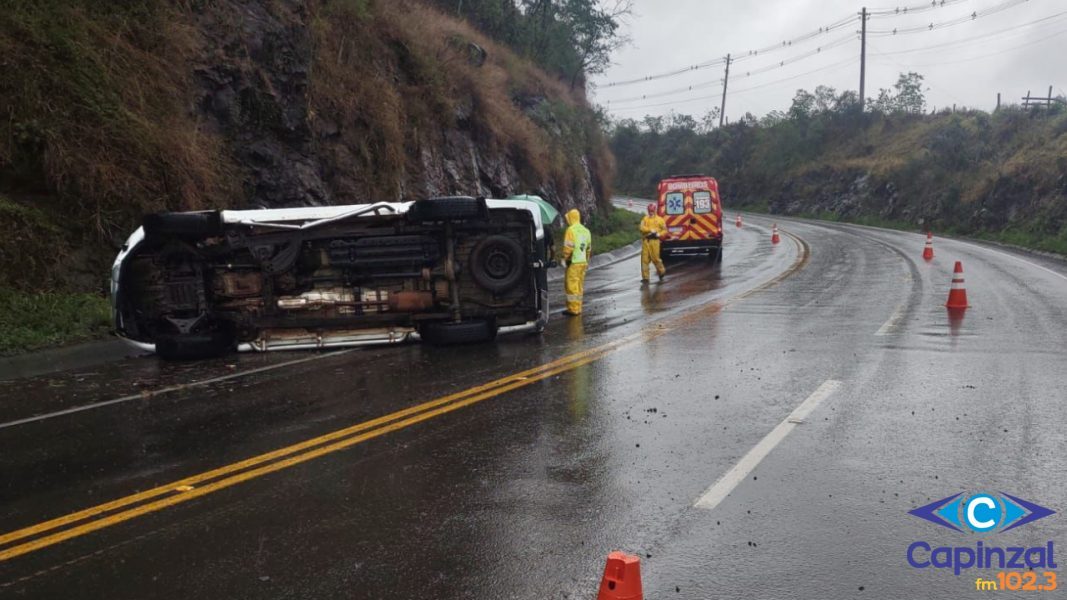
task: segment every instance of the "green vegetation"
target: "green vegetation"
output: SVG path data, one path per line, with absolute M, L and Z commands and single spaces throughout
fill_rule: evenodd
M 660 178 L 677 172 L 702 172 L 719 178 L 726 207 L 742 206 L 765 211 L 989 238 L 1047 250 L 1063 249 L 1067 220 L 1067 110 L 1063 104 L 1037 109 L 1006 107 L 992 114 L 976 110 L 927 112 L 920 74 L 903 74 L 892 90 L 882 90 L 861 113 L 855 93 L 820 86 L 812 93 L 800 89 L 787 113 L 775 111 L 759 119 L 752 115 L 724 128 L 711 128 L 714 119 L 674 115 L 616 122 L 611 129 L 612 145 L 618 164 L 617 188 L 626 193 L 648 196 Z
M 1067 257 L 1067 229 L 1062 230 L 1058 236 L 1041 235 L 1028 231 L 1010 229 L 998 232 L 979 233 L 976 237 L 987 240 L 1020 247 L 1055 253 Z
M 606 253 L 633 243 L 640 239 L 640 234 L 638 228 L 642 217 L 640 214 L 621 208 L 613 207 L 601 213 L 592 215 L 584 221 L 593 236 L 593 249 L 596 254 Z
M 0 356 L 89 339 L 106 335 L 110 326 L 110 308 L 107 299 L 94 294 L 52 293 L 30 293 L 0 288 Z
M 0 51 L 5 67 L 0 83 L 0 195 L 0 226 L 25 232 L 21 241 L 0 240 L 0 281 L 18 290 L 87 289 L 65 276 L 75 262 L 79 271 L 104 273 L 115 250 L 147 211 L 242 207 L 256 190 L 255 169 L 234 137 L 252 127 L 283 145 L 305 128 L 316 142 L 316 156 L 329 186 L 336 203 L 398 197 L 426 189 L 475 185 L 477 174 L 469 182 L 431 181 L 425 160 L 474 152 L 458 145 L 455 129 L 475 142 L 480 163 L 507 159 L 518 173 L 522 190 L 547 186 L 571 203 L 592 177 L 595 195 L 605 201 L 610 195 L 612 159 L 596 113 L 588 105 L 582 87 L 570 85 L 577 74 L 602 69 L 608 51 L 618 40 L 618 14 L 604 12 L 591 0 L 523 3 L 521 19 L 510 24 L 527 32 L 516 38 L 499 28 L 474 26 L 454 14 L 481 24 L 498 7 L 507 21 L 520 7 L 513 2 L 468 0 L 464 2 L 345 0 L 309 3 L 305 15 L 274 2 L 261 7 L 286 27 L 295 48 L 311 53 L 306 96 L 270 86 L 271 70 L 305 58 L 283 53 L 287 39 L 277 40 L 277 56 L 256 60 L 232 56 L 242 51 L 223 47 L 248 15 L 239 2 L 96 2 L 92 0 L 9 0 L 0 13 Z M 212 65 L 230 60 L 251 85 L 233 105 L 220 108 L 201 78 L 214 76 Z M 503 173 L 502 165 L 482 164 L 484 170 Z M 547 72 L 526 58 L 557 66 Z M 478 61 L 471 55 L 473 48 L 485 51 Z
M 587 75 L 601 73 L 610 65 L 611 54 L 629 40 L 620 31 L 621 23 L 631 12 L 632 0 L 615 0 L 611 2 L 596 0 L 433 0 L 433 4 L 448 14 L 453 14 L 469 21 L 490 37 L 507 44 L 521 55 L 532 60 L 547 71 L 563 78 L 573 87 Z
M 316 55 L 309 94 L 314 118 L 347 125 L 337 134 L 346 151 L 338 154 L 352 162 L 336 165 L 337 169 L 374 178 L 373 195 L 381 197 L 399 196 L 407 190 L 425 188 L 428 182 L 411 178 L 425 169 L 420 148 L 444 146 L 443 134 L 459 127 L 471 131 L 480 155 L 505 154 L 518 170 L 523 190 L 536 190 L 548 182 L 563 196 L 574 196 L 590 178 L 597 198 L 605 201 L 610 198 L 613 161 L 599 115 L 589 106 L 583 90 L 572 88 L 555 73 L 548 73 L 514 52 L 516 41 L 497 42 L 465 21 L 448 17 L 420 2 L 363 2 L 347 0 L 356 7 L 340 10 L 328 5 L 312 21 Z M 464 2 L 462 14 L 466 16 L 479 4 Z M 438 5 L 454 12 L 457 5 Z
M 0 107 L 0 267 L 3 302 L 20 311 L 0 329 L 3 352 L 78 339 L 98 329 L 91 306 L 118 248 L 147 212 L 247 207 L 264 188 L 275 192 L 270 205 L 300 204 L 311 199 L 298 196 L 320 180 L 336 203 L 416 197 L 431 191 L 506 194 L 513 188 L 537 192 L 567 206 L 610 199 L 613 161 L 599 115 L 586 101 L 582 76 L 605 68 L 608 52 L 622 42 L 618 28 L 629 7 L 625 0 L 609 11 L 593 0 L 328 0 L 302 4 L 182 1 L 9 0 L 0 11 Z M 293 195 L 263 174 L 268 163 L 294 149 L 310 157 L 309 181 L 293 181 Z M 70 317 L 80 311 L 87 320 Z
M 19 241 L 0 241 L 0 280 L 19 289 L 40 289 L 58 284 L 72 252 L 78 251 L 103 271 L 116 236 L 126 234 L 144 211 L 194 209 L 213 205 L 233 190 L 228 161 L 222 157 L 220 139 L 201 130 L 190 113 L 184 92 L 192 73 L 176 67 L 188 57 L 194 42 L 172 4 L 143 0 L 119 3 L 85 0 L 9 0 L 0 11 L 0 52 L 4 65 L 0 86 L 0 103 L 5 109 L 0 124 L 0 194 L 0 227 L 20 228 Z

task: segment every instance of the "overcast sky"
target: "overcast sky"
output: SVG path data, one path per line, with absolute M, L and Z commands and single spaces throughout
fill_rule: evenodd
M 616 53 L 613 66 L 604 74 L 594 78 L 590 96 L 617 118 L 664 114 L 673 111 L 699 116 L 720 103 L 723 69 L 718 65 L 667 78 L 632 85 L 612 86 L 608 83 L 644 77 L 718 59 L 730 53 L 736 56 L 812 32 L 856 14 L 852 23 L 811 40 L 740 61 L 732 65 L 726 114 L 732 122 L 748 111 L 760 116 L 772 110 L 787 110 L 798 87 L 812 90 L 820 84 L 856 91 L 859 87 L 860 38 L 847 39 L 859 30 L 859 10 L 865 5 L 874 10 L 923 4 L 923 0 L 880 1 L 847 0 L 634 0 L 634 14 L 626 26 L 633 43 Z M 876 97 L 879 88 L 892 86 L 902 71 L 917 71 L 926 77 L 928 108 L 956 105 L 992 110 L 1001 91 L 1006 101 L 1017 102 L 1028 90 L 1044 97 L 1052 84 L 1056 96 L 1067 91 L 1067 0 L 952 0 L 956 3 L 910 15 L 872 18 L 867 25 L 871 32 L 925 28 L 918 33 L 868 37 L 867 97 Z M 953 26 L 927 28 L 1000 7 L 1007 2 L 1021 2 L 1016 6 Z M 836 41 L 841 44 L 795 62 L 788 61 Z M 653 98 L 638 98 L 690 87 L 696 88 Z M 784 62 L 788 64 L 762 73 L 746 74 Z M 1047 17 L 1054 17 L 1037 24 L 1022 26 Z

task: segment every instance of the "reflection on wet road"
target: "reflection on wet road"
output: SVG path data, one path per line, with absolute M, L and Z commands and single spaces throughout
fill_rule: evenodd
M 768 220 L 751 216 L 742 230 L 731 227 L 721 269 L 697 258 L 670 264 L 667 280 L 641 286 L 636 258 L 589 272 L 586 313 L 579 319 L 554 318 L 543 336 L 511 336 L 486 346 L 440 349 L 415 344 L 328 354 L 243 355 L 191 365 L 136 359 L 0 384 L 0 503 L 0 594 L 56 598 L 78 588 L 93 596 L 496 598 L 593 597 L 605 553 L 618 548 L 642 555 L 646 597 L 852 598 L 860 587 L 880 598 L 957 596 L 966 582 L 908 568 L 901 549 L 931 532 L 905 514 L 907 510 L 967 488 L 1005 489 L 1052 505 L 1065 495 L 1062 383 L 1067 282 L 1058 265 L 961 242 L 939 240 L 937 260 L 923 263 L 921 236 L 839 225 L 785 221 L 783 245 L 770 246 Z M 942 308 L 954 259 L 964 260 L 973 309 L 953 320 Z M 1028 530 L 1043 539 L 1062 539 L 1063 525 L 1050 518 Z

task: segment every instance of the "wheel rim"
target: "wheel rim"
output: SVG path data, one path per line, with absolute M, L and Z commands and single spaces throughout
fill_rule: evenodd
M 493 279 L 499 281 L 507 279 L 513 271 L 514 267 L 513 257 L 502 248 L 493 248 L 485 260 L 485 271 L 488 276 Z

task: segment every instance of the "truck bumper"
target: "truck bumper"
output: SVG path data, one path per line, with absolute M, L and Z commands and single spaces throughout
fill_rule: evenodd
M 672 241 L 668 240 L 661 243 L 661 253 L 666 256 L 674 256 L 706 254 L 716 251 L 722 246 L 722 239 L 698 240 Z

